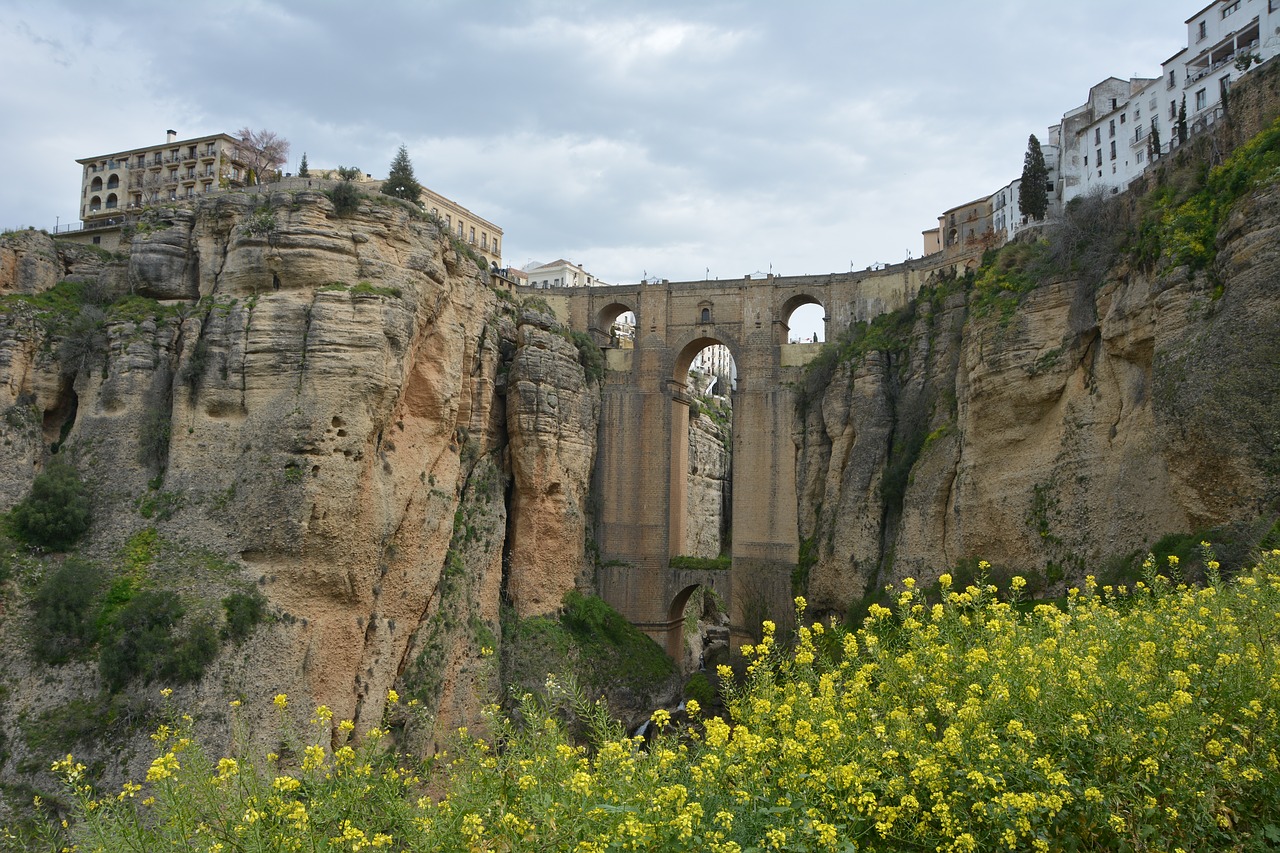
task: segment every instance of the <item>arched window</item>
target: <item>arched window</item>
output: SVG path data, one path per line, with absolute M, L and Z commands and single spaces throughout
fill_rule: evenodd
M 94 192 L 100 192 L 103 188 L 103 182 L 101 177 L 95 177 L 91 184 L 90 190 Z
M 113 189 L 118 187 L 120 182 L 118 175 L 112 174 L 109 178 L 107 184 L 107 189 Z
M 701 308 L 701 314 L 700 323 L 707 324 L 711 322 L 711 313 L 710 308 L 706 307 Z
M 118 199 L 116 193 L 112 193 L 107 196 L 106 205 L 104 206 L 108 209 L 115 209 L 118 205 Z
M 100 196 L 94 196 L 90 201 L 89 211 L 97 211 L 101 209 L 102 202 Z

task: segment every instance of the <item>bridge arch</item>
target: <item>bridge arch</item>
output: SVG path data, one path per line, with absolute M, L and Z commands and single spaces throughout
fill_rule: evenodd
M 629 313 L 635 318 L 638 324 L 639 317 L 635 307 L 623 301 L 617 300 L 608 302 L 598 310 L 593 318 L 593 330 L 599 334 L 603 340 L 609 341 L 612 345 L 612 333 L 614 325 L 620 318 Z
M 782 302 L 778 310 L 778 317 L 781 322 L 779 333 L 780 337 L 779 344 L 789 343 L 789 334 L 791 330 L 793 317 L 797 311 L 807 306 L 816 306 L 823 311 L 823 318 L 822 340 L 829 340 L 826 312 L 828 308 L 819 297 L 807 291 L 802 291 L 792 295 Z

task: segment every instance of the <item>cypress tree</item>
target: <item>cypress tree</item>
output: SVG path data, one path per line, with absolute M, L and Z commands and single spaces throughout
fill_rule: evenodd
M 1179 145 L 1186 144 L 1188 133 L 1186 107 L 1186 98 L 1184 93 L 1181 100 L 1178 112 L 1177 125 L 1177 133 Z
M 1032 134 L 1029 138 L 1028 148 L 1024 160 L 1019 198 L 1019 212 L 1035 220 L 1042 220 L 1046 213 L 1048 204 L 1047 187 L 1048 171 L 1040 144 L 1036 136 Z
M 415 180 L 413 169 L 408 155 L 406 146 L 401 145 L 391 164 L 388 177 L 382 186 L 382 193 L 416 202 L 420 199 L 423 187 Z

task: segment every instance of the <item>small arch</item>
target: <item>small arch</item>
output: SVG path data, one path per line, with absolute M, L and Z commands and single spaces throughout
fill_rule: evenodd
M 98 196 L 94 196 L 90 201 L 89 210 L 92 212 L 100 210 L 102 205 L 102 199 Z
M 109 178 L 107 184 L 107 189 L 114 189 L 119 187 L 120 181 L 118 174 L 112 174 Z
M 90 191 L 95 192 L 100 192 L 103 188 L 103 183 L 102 178 L 99 176 L 94 178 L 90 187 Z
M 105 207 L 108 209 L 115 209 L 118 205 L 118 196 L 114 193 L 112 193 L 107 196 Z
M 608 346 L 626 346 L 625 341 L 629 340 L 634 341 L 637 324 L 636 313 L 632 307 L 622 302 L 615 301 L 607 304 L 596 313 L 594 328 L 602 335 L 608 336 Z
M 783 303 L 779 316 L 783 319 L 782 340 L 778 343 L 806 343 L 823 342 L 827 340 L 826 317 L 825 308 L 820 300 L 811 294 L 800 293 L 792 296 Z

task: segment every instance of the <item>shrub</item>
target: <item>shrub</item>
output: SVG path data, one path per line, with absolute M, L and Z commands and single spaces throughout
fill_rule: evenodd
M 170 591 L 144 590 L 133 595 L 108 627 L 109 635 L 104 641 L 99 656 L 99 671 L 109 691 L 117 692 L 138 676 L 150 682 L 168 669 L 172 652 L 171 632 L 184 613 L 184 607 L 176 594 Z
M 91 647 L 96 640 L 95 618 L 99 605 L 99 593 L 103 585 L 103 577 L 100 569 L 89 561 L 74 556 L 69 558 L 45 578 L 33 597 L 33 654 L 37 660 L 52 664 L 62 664 Z
M 348 181 L 343 181 L 335 186 L 329 194 L 334 206 L 336 215 L 340 217 L 349 217 L 359 209 L 360 194 L 356 186 Z
M 89 497 L 85 486 L 72 466 L 55 458 L 33 482 L 31 493 L 10 511 L 8 521 L 12 535 L 28 544 L 55 551 L 64 551 L 76 542 L 88 528 L 91 514 Z
M 226 622 L 222 630 L 222 637 L 238 643 L 245 639 L 262 619 L 265 608 L 265 599 L 255 591 L 248 593 L 237 592 L 222 599 L 222 604 L 226 617 Z

